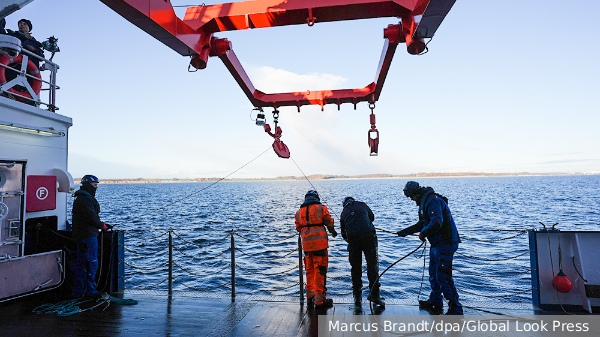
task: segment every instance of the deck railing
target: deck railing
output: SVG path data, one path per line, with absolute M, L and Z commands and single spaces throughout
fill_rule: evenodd
M 133 231 L 126 231 L 126 235 L 136 239 L 140 246 L 148 246 L 147 242 L 153 242 L 153 247 L 162 247 L 158 249 L 141 252 L 137 247 L 123 247 L 128 258 L 120 261 L 127 266 L 128 272 L 121 276 L 123 281 L 134 287 L 142 289 L 163 289 L 166 282 L 168 295 L 173 293 L 173 281 L 186 289 L 203 292 L 229 288 L 232 302 L 236 300 L 236 287 L 239 286 L 255 292 L 273 294 L 298 286 L 297 297 L 304 303 L 304 289 L 302 250 L 298 233 L 285 236 L 280 233 L 277 238 L 271 240 L 261 239 L 262 235 L 254 237 L 252 232 L 240 230 L 218 231 L 224 235 L 207 242 L 201 239 L 186 237 L 185 231 L 178 232 L 171 228 L 164 232 L 148 236 L 147 232 L 138 237 Z M 502 256 L 497 259 L 488 260 L 458 252 L 454 259 L 471 264 L 478 261 L 506 261 L 520 258 L 526 263 L 520 268 L 511 270 L 510 275 L 490 270 L 484 273 L 475 273 L 458 269 L 455 262 L 453 269 L 465 277 L 487 279 L 480 282 L 493 284 L 495 277 L 519 277 L 526 282 L 522 275 L 530 272 L 526 265 L 529 250 L 513 251 L 511 256 Z M 297 271 L 299 282 L 286 284 L 273 289 L 269 289 L 249 284 L 252 275 L 257 276 L 261 281 L 277 279 L 272 283 L 284 283 L 292 278 Z M 506 293 L 489 295 L 476 293 L 462 289 L 458 291 L 473 296 L 504 298 L 521 295 L 531 291 L 531 286 L 528 285 L 514 293 Z M 500 241 L 521 237 L 526 231 L 494 239 L 485 239 L 462 237 L 464 243 L 489 244 Z M 225 282 L 212 280 L 214 286 L 202 288 L 185 284 L 195 280 L 218 277 L 222 280 L 228 269 L 230 274 L 230 280 Z M 329 280 L 351 279 L 350 273 L 348 269 L 342 276 L 328 275 Z M 340 250 L 330 250 L 330 256 L 334 258 L 346 258 L 349 256 L 340 254 Z M 328 290 L 328 295 L 343 296 L 352 294 L 350 285 L 348 293 L 335 293 Z M 298 255 L 298 265 L 288 268 L 293 264 L 292 253 Z M 196 273 L 198 269 L 211 269 L 215 272 L 203 274 Z M 163 245 L 156 245 L 157 240 L 162 240 L 166 236 L 169 240 Z M 254 247 L 239 247 L 242 242 L 251 243 Z M 281 248 L 276 250 L 265 249 L 265 244 Z M 146 268 L 149 260 L 154 260 L 154 267 Z M 457 286 L 463 286 L 468 289 L 467 285 L 458 281 Z M 223 258 L 228 251 L 231 259 Z M 253 268 L 247 266 L 257 260 Z M 156 276 L 167 274 L 164 279 Z M 267 269 L 280 271 L 266 272 Z M 253 249 L 261 252 L 248 252 Z M 156 265 L 159 260 L 166 261 Z M 281 264 L 273 263 L 282 260 Z M 209 265 L 204 268 L 201 264 Z M 189 252 L 196 249 L 196 253 Z
M 15 78 L 4 83 L 0 83 L 0 92 L 3 96 L 7 96 L 31 105 L 38 106 L 42 105 L 46 106 L 48 111 L 54 112 L 59 109 L 56 105 L 56 90 L 61 88 L 56 85 L 56 73 L 59 68 L 58 64 L 37 55 L 23 48 L 21 51 L 22 59 L 19 66 L 14 68 L 4 64 L 0 63 L 0 67 L 2 67 L 5 75 L 11 72 L 15 74 Z M 39 70 L 42 75 L 45 71 L 49 71 L 49 76 L 48 80 L 40 79 L 26 72 L 29 59 L 35 59 L 41 63 Z M 39 94 L 35 93 L 28 80 L 42 82 L 42 87 Z M 48 94 L 48 100 L 42 100 L 42 92 L 47 90 Z M 23 89 L 15 90 L 16 85 Z M 18 93 L 26 93 L 31 97 Z M 16 58 L 16 55 L 11 58 Z

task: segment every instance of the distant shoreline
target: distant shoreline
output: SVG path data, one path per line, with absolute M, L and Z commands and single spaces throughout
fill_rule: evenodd
M 507 177 L 530 176 L 567 176 L 590 175 L 600 175 L 600 171 L 591 171 L 593 172 L 571 173 L 530 173 L 526 172 L 514 173 L 487 173 L 475 172 L 453 173 L 420 173 L 404 175 L 381 174 L 359 175 L 350 176 L 342 175 L 330 175 L 316 174 L 307 176 L 309 180 L 352 180 L 375 179 L 412 179 L 435 178 L 462 178 L 485 177 Z M 139 178 L 131 179 L 101 179 L 100 183 L 109 184 L 132 184 L 155 183 L 178 183 L 201 182 L 214 182 L 218 181 L 233 182 L 273 181 L 297 181 L 306 180 L 305 176 L 284 176 L 286 177 L 266 178 L 226 179 L 218 178 L 204 178 L 182 179 L 178 178 L 164 179 Z M 75 182 L 80 181 L 79 177 Z

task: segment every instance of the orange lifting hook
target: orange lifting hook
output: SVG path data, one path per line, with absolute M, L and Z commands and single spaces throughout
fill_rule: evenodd
M 368 142 L 370 149 L 370 156 L 376 156 L 378 155 L 379 133 L 375 125 L 375 115 L 373 112 L 375 105 L 374 103 L 369 103 L 369 108 L 371 109 L 370 120 L 371 128 L 368 132 Z

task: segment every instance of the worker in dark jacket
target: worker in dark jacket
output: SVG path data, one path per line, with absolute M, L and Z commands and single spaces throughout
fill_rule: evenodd
M 357 308 L 361 307 L 362 297 L 362 255 L 364 253 L 367 264 L 367 273 L 370 291 L 368 300 L 380 306 L 385 306 L 385 303 L 380 296 L 380 283 L 376 282 L 379 273 L 378 260 L 378 242 L 375 229 L 373 225 L 374 215 L 371 209 L 363 202 L 357 201 L 351 197 L 346 197 L 343 202 L 343 210 L 340 217 L 342 238 L 348 243 L 349 260 L 351 267 L 352 282 L 355 305 Z
M 18 31 L 8 30 L 8 34 L 18 38 L 21 42 L 23 48 L 37 55 L 42 58 L 44 58 L 44 54 L 43 50 L 42 43 L 39 42 L 31 35 L 32 25 L 31 21 L 26 19 L 22 19 L 18 21 Z M 30 57 L 30 59 L 39 69 L 39 64 L 40 60 L 34 57 Z
M 72 219 L 72 229 L 73 238 L 77 244 L 77 248 L 73 279 L 74 283 L 72 295 L 75 297 L 84 297 L 97 295 L 95 279 L 98 265 L 98 240 L 99 230 L 107 230 L 113 227 L 101 221 L 99 217 L 100 207 L 95 197 L 99 182 L 98 178 L 92 175 L 87 175 L 82 178 L 81 182 L 82 186 L 75 194 L 76 198 L 73 204 Z
M 457 251 L 460 240 L 457 229 L 451 214 L 446 198 L 438 194 L 430 187 L 421 187 L 416 181 L 408 181 L 403 189 L 405 196 L 413 200 L 419 208 L 419 221 L 414 225 L 400 231 L 396 234 L 402 237 L 419 232 L 419 239 L 423 241 L 428 239 L 431 245 L 430 252 L 429 277 L 431 292 L 428 301 L 419 301 L 420 308 L 439 314 L 443 313 L 443 306 L 442 295 L 449 303 L 448 315 L 463 315 L 463 310 L 452 276 L 452 265 L 453 255 Z

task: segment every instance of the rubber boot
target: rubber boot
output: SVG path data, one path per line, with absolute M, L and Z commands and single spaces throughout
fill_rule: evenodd
M 443 312 L 443 305 L 436 305 L 431 302 L 428 299 L 427 301 L 419 300 L 419 308 L 425 310 L 426 310 L 436 315 L 441 315 Z
M 333 307 L 333 300 L 329 298 L 326 298 L 323 302 L 323 303 L 315 305 L 315 309 L 324 309 Z
M 449 307 L 445 315 L 464 315 L 462 306 L 459 306 L 452 302 L 450 302 L 449 305 Z
M 379 291 L 379 287 L 374 287 L 371 291 L 367 299 L 377 305 L 382 306 L 380 307 L 385 307 L 385 305 L 384 298 L 380 297 Z
M 360 290 L 353 292 L 354 302 L 355 308 L 361 308 L 362 306 L 362 291 Z

